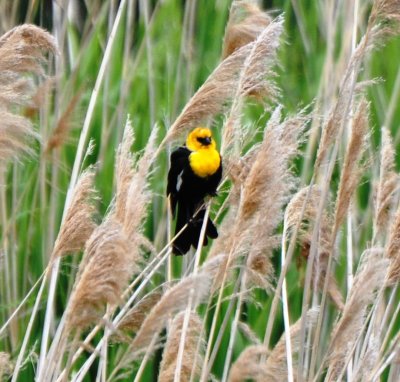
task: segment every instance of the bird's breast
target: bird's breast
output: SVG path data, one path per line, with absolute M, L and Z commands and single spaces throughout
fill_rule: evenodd
M 218 151 L 213 149 L 214 150 L 208 149 L 202 149 L 204 150 L 199 150 L 191 153 L 189 157 L 190 165 L 191 169 L 193 170 L 194 174 L 202 178 L 204 178 L 212 175 L 219 169 L 221 160 Z

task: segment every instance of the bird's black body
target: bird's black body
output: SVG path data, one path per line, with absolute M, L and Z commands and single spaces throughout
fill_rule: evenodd
M 173 216 L 177 213 L 177 220 L 175 234 L 178 234 L 183 227 L 188 224 L 184 230 L 175 240 L 173 244 L 173 253 L 177 255 L 183 255 L 189 251 L 191 245 L 197 249 L 200 233 L 205 213 L 204 202 L 204 198 L 208 195 L 215 196 L 217 188 L 222 176 L 222 165 L 220 165 L 217 171 L 212 175 L 205 177 L 199 177 L 193 171 L 190 165 L 189 158 L 191 151 L 186 147 L 180 147 L 172 152 L 170 160 L 171 162 L 168 178 L 167 195 L 170 195 L 170 202 Z M 207 237 L 214 239 L 218 236 L 217 230 L 211 219 L 208 219 L 206 230 L 206 235 L 204 241 L 205 246 L 208 242 Z

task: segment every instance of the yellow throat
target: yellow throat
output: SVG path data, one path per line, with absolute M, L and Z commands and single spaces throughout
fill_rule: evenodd
M 189 157 L 190 165 L 195 175 L 204 178 L 212 175 L 219 169 L 221 160 L 220 156 L 216 148 L 216 144 L 212 136 L 211 131 L 207 128 L 198 127 L 191 132 L 188 136 L 186 143 L 187 148 L 192 151 Z M 203 142 L 207 139 L 207 143 Z

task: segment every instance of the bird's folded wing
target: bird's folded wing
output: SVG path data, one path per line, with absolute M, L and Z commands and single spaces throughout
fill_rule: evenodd
M 185 147 L 179 147 L 171 153 L 170 160 L 170 169 L 168 175 L 167 196 L 170 196 L 170 199 L 172 214 L 175 215 L 176 206 L 178 199 L 178 193 L 181 185 L 182 179 L 182 174 L 184 170 L 189 164 L 189 155 L 192 152 Z

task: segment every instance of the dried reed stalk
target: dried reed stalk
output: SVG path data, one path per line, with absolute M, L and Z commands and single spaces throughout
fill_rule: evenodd
M 97 194 L 93 184 L 95 174 L 92 167 L 81 174 L 79 178 L 72 197 L 71 203 L 66 213 L 53 249 L 52 258 L 63 255 L 80 251 L 84 249 L 85 244 L 97 226 L 93 219 L 96 212 L 95 202 Z
M 399 177 L 395 170 L 395 150 L 390 136 L 390 132 L 384 127 L 382 129 L 382 138 L 380 160 L 380 174 L 379 181 L 376 192 L 375 212 L 374 221 L 375 235 L 381 232 L 385 232 L 388 228 L 389 214 L 390 208 L 393 202 L 394 196 L 399 184 Z
M 259 8 L 256 2 L 251 1 L 233 0 L 231 7 L 229 17 L 225 32 L 223 47 L 222 58 L 224 59 L 243 46 L 248 44 L 255 40 L 269 24 L 272 20 L 270 16 Z
M 201 372 L 204 349 L 204 340 L 200 338 L 203 323 L 201 319 L 195 312 L 190 312 L 189 321 L 185 336 L 184 353 L 180 367 L 181 369 L 181 380 L 188 381 L 192 378 L 198 378 Z M 180 312 L 174 319 L 171 325 L 160 366 L 160 370 L 158 382 L 170 382 L 174 381 L 175 370 L 177 365 L 177 358 L 185 316 L 185 312 Z M 198 345 L 200 341 L 200 347 Z
M 377 291 L 382 285 L 382 281 L 385 277 L 388 267 L 388 260 L 382 258 L 381 251 L 372 249 L 365 252 L 354 280 L 354 282 L 345 305 L 342 316 L 333 329 L 329 346 L 329 359 L 327 381 L 336 381 L 342 370 L 345 365 L 345 361 L 349 356 L 355 342 L 363 326 L 367 313 L 368 307 L 374 300 Z
M 27 118 L 16 115 L 16 108 L 30 105 L 30 101 L 34 94 L 36 87 L 30 75 L 44 76 L 44 66 L 47 62 L 46 54 L 49 52 L 56 53 L 57 51 L 55 40 L 47 31 L 33 25 L 26 24 L 14 28 L 0 37 L 0 158 L 4 161 L 15 158 L 22 153 L 32 153 L 29 144 L 32 138 L 38 138 L 38 134 L 34 131 L 31 123 Z

